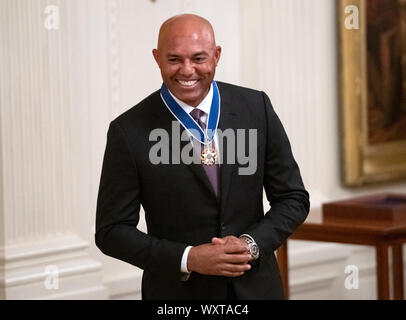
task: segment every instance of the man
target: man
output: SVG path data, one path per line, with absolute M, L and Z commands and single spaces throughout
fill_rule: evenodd
M 208 21 L 196 15 L 184 14 L 169 19 L 161 25 L 157 49 L 153 49 L 153 55 L 161 71 L 163 87 L 110 123 L 98 197 L 95 240 L 97 245 L 105 254 L 127 262 L 143 269 L 142 299 L 284 299 L 283 289 L 274 252 L 305 219 L 309 209 L 308 194 L 304 188 L 298 167 L 292 155 L 288 138 L 267 96 L 262 92 L 214 81 L 215 70 L 221 56 L 221 47 L 216 46 L 213 29 Z M 158 139 L 151 139 L 151 133 L 160 128 L 170 133 L 170 138 L 159 142 L 170 149 L 169 155 L 176 154 L 178 149 L 190 146 L 200 154 L 202 162 L 187 164 L 172 158 L 171 163 L 157 163 L 150 158 Z M 250 159 L 255 162 L 255 171 L 247 173 L 240 170 L 242 166 L 231 159 L 241 154 L 236 148 L 249 145 Z M 236 133 L 237 141 L 223 141 L 220 132 L 255 131 L 255 141 Z M 144 207 L 148 234 L 137 229 L 140 205 Z M 188 139 L 179 142 L 172 131 L 180 122 L 183 135 L 186 129 Z M 264 216 L 263 203 L 263 191 L 264 187 L 271 207 Z

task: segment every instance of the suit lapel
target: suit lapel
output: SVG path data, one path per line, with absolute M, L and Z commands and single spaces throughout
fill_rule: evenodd
M 223 215 L 227 201 L 228 194 L 231 186 L 231 178 L 233 173 L 237 168 L 236 159 L 235 157 L 237 152 L 233 149 L 234 162 L 233 159 L 228 159 L 228 154 L 229 154 L 227 146 L 228 141 L 225 137 L 222 142 L 219 135 L 220 155 L 221 153 L 222 162 L 220 167 L 221 177 L 221 214 Z M 222 85 L 218 83 L 221 99 L 221 113 L 218 128 L 222 133 L 227 129 L 231 129 L 235 132 L 234 130 L 238 128 L 239 118 L 237 111 L 233 106 L 231 99 L 231 97 L 226 90 L 224 90 Z M 236 141 L 232 142 L 236 144 Z

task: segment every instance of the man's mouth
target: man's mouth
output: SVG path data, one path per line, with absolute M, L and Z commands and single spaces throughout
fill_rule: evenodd
M 177 79 L 176 81 L 180 84 L 185 87 L 192 87 L 200 80 L 188 80 L 188 81 Z

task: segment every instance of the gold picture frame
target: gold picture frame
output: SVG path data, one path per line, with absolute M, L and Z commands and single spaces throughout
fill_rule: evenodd
M 372 72 L 369 68 L 367 41 L 367 5 L 366 0 L 337 0 L 338 35 L 338 65 L 339 87 L 340 126 L 342 177 L 343 184 L 348 187 L 355 187 L 369 184 L 395 181 L 406 178 L 406 138 L 393 141 L 387 141 L 371 143 L 368 119 L 368 97 L 370 93 L 368 85 L 368 72 Z M 348 28 L 348 7 L 358 9 L 359 28 Z M 404 41 L 401 53 L 403 58 L 402 65 L 403 70 L 402 93 L 406 99 L 406 41 Z M 401 7 L 400 12 L 401 31 L 406 36 L 406 0 L 398 0 Z

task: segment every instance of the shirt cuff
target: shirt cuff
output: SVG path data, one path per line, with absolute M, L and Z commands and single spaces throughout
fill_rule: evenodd
M 180 271 L 183 273 L 190 273 L 190 272 L 187 268 L 187 264 L 188 256 L 189 252 L 192 247 L 193 246 L 188 246 L 184 251 L 181 261 L 181 267 Z

